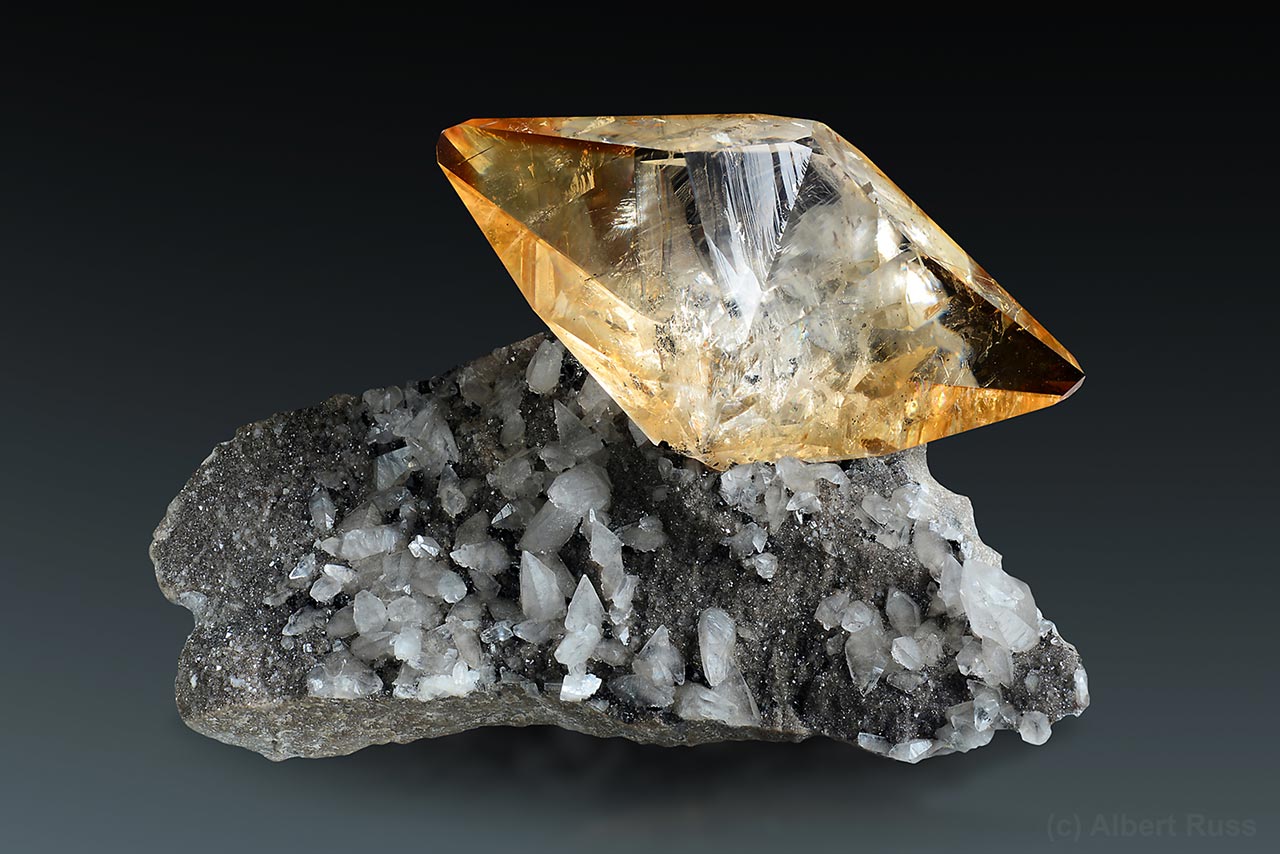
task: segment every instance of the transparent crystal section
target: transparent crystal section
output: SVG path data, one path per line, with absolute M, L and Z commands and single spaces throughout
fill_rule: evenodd
M 440 165 L 535 311 L 650 438 L 716 466 L 793 456 L 809 460 L 843 459 L 888 453 L 1054 404 L 1079 387 L 1084 375 L 1072 355 L 859 151 L 820 122 L 759 115 L 478 119 L 445 130 L 437 147 Z

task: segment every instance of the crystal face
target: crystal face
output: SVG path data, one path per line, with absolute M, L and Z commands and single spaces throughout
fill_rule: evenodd
M 536 313 L 649 437 L 716 467 L 792 456 L 809 460 L 834 460 L 884 454 L 1051 405 L 1075 391 L 1084 375 L 1072 355 L 859 151 L 820 122 L 759 115 L 476 119 L 445 130 L 438 145 L 438 162 Z

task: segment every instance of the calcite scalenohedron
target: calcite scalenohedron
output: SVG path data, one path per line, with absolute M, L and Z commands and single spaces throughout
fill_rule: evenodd
M 1074 357 L 858 150 L 822 123 L 756 114 L 626 118 L 610 117 L 471 120 L 443 132 L 437 160 L 533 308 L 650 438 L 718 468 L 761 459 L 835 460 L 885 454 L 1054 404 L 1076 390 L 1084 375 Z

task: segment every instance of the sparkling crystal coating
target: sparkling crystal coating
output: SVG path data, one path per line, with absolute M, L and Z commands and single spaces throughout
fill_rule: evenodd
M 532 307 L 649 437 L 716 467 L 791 456 L 811 460 L 832 460 L 884 454 L 1051 405 L 1075 391 L 1084 375 L 1072 355 L 859 151 L 820 122 L 759 115 L 477 119 L 447 129 L 439 141 L 437 160 Z

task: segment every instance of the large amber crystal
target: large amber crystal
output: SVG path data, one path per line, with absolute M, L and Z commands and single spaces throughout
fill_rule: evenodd
M 858 150 L 820 122 L 759 115 L 475 119 L 444 131 L 438 146 L 439 163 L 537 314 L 649 436 L 716 467 L 788 456 L 823 461 L 883 454 L 1051 405 L 1076 389 L 1084 377 L 1074 357 Z

